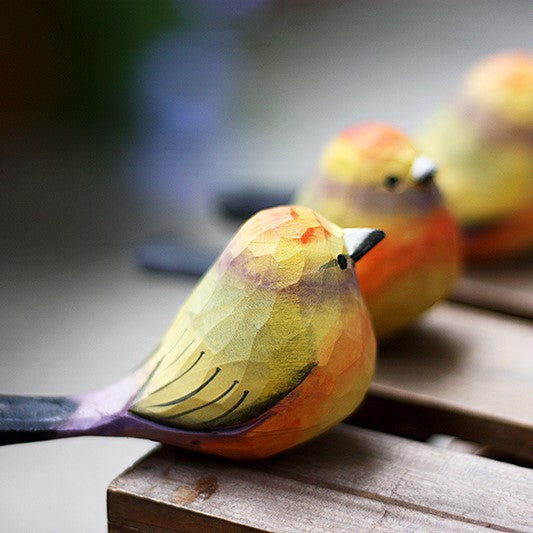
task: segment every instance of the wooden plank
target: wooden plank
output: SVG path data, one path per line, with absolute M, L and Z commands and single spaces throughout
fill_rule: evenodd
M 343 424 L 319 439 L 278 457 L 254 463 L 239 463 L 168 448 L 161 448 L 145 458 L 112 482 L 108 490 L 108 510 L 109 530 L 113 532 L 224 531 L 357 531 L 361 532 L 416 531 L 460 532 L 465 531 L 533 531 L 533 518 L 530 506 L 533 496 L 533 470 L 431 446 Z
M 532 394 L 533 372 L 533 329 L 530 322 L 456 304 L 444 303 L 430 311 L 417 325 L 381 347 L 375 380 L 366 402 L 351 420 L 356 424 L 413 438 L 425 439 L 433 433 L 443 433 L 497 447 L 515 455 L 533 461 L 533 407 Z
M 450 300 L 492 310 L 533 320 L 533 258 L 523 263 L 517 264 L 480 267 L 469 267 L 458 281 Z

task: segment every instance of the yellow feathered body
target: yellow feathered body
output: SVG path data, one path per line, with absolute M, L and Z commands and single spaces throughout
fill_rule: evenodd
M 304 441 L 327 429 L 349 415 L 360 402 L 371 380 L 375 358 L 375 341 L 367 311 L 361 297 L 353 268 L 339 268 L 338 257 L 347 255 L 342 229 L 309 209 L 295 206 L 284 206 L 259 212 L 243 226 L 199 283 L 179 312 L 160 345 L 149 361 L 151 375 L 131 409 L 134 413 L 166 425 L 199 432 L 198 449 L 237 458 L 267 456 Z M 239 437 L 217 436 L 217 431 L 241 426 L 255 420 L 254 427 Z
M 533 249 L 533 53 L 505 52 L 490 57 L 473 66 L 466 76 L 454 100 L 432 118 L 420 141 L 425 150 L 434 157 L 440 168 L 438 182 L 451 208 L 461 224 L 466 258 L 477 260 L 497 260 Z

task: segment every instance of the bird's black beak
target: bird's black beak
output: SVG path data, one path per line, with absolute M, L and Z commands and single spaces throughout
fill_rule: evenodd
M 381 230 L 369 228 L 348 228 L 344 230 L 344 237 L 348 252 L 353 261 L 356 262 L 368 252 L 385 237 L 385 233 Z
M 433 160 L 428 157 L 424 155 L 419 155 L 414 161 L 411 168 L 411 174 L 415 183 L 420 185 L 425 184 L 432 182 L 437 171 L 437 167 Z

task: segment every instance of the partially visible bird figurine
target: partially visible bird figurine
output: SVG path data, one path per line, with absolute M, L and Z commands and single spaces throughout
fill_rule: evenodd
M 440 169 L 437 181 L 463 229 L 465 258 L 477 261 L 494 261 L 520 255 L 533 249 L 533 54 L 525 52 L 503 52 L 491 56 L 474 65 L 464 79 L 453 101 L 433 117 L 420 140 L 423 147 L 437 162 Z
M 142 437 L 186 448 L 238 459 L 262 458 L 280 452 L 320 434 L 349 415 L 360 403 L 372 378 L 375 361 L 375 339 L 368 313 L 359 291 L 353 264 L 383 238 L 383 231 L 368 229 L 342 229 L 307 207 L 283 206 L 259 212 L 244 224 L 190 295 L 154 353 L 133 375 L 105 390 L 81 396 L 58 398 L 41 398 L 0 396 L 0 444 L 87 434 Z
M 369 123 L 353 127 L 341 133 L 327 145 L 322 155 L 317 175 L 297 193 L 294 201 L 315 209 L 337 224 L 344 227 L 358 226 L 381 227 L 386 233 L 388 238 L 357 267 L 362 292 L 370 311 L 378 339 L 387 337 L 409 324 L 420 314 L 446 295 L 452 286 L 459 270 L 459 243 L 458 230 L 451 214 L 444 205 L 439 192 L 433 181 L 437 169 L 432 160 L 421 154 L 406 135 L 391 126 L 377 123 Z

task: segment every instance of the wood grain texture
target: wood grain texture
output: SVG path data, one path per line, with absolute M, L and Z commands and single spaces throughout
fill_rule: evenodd
M 445 303 L 433 309 L 416 326 L 393 339 L 380 349 L 377 372 L 367 400 L 353 418 L 351 422 L 367 427 L 423 440 L 435 433 L 445 433 L 476 442 L 495 446 L 522 457 L 533 459 L 533 407 L 532 394 L 533 372 L 533 329 L 528 321 L 455 304 Z
M 108 492 L 108 510 L 109 528 L 111 532 L 224 531 L 357 531 L 361 532 L 416 531 L 460 532 L 465 531 L 533 531 L 533 518 L 529 508 L 533 493 L 533 470 L 433 447 L 391 436 L 342 424 L 321 438 L 273 459 L 252 463 L 236 463 L 167 448 L 158 449 L 111 483 Z
M 533 259 L 529 259 L 523 263 L 500 266 L 472 267 L 467 270 L 458 281 L 450 299 L 454 301 L 489 309 L 524 318 L 533 319 Z

